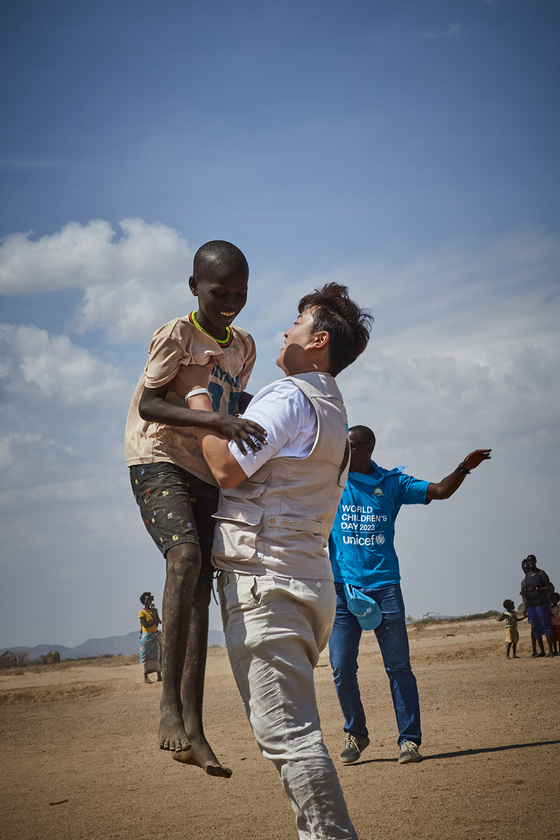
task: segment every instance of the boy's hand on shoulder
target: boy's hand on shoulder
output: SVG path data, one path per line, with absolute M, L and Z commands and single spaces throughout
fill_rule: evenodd
M 242 453 L 246 455 L 247 449 L 258 452 L 267 442 L 267 434 L 266 430 L 254 421 L 248 419 L 236 417 L 232 415 L 224 415 L 216 414 L 215 423 L 216 430 L 229 439 L 234 441 Z

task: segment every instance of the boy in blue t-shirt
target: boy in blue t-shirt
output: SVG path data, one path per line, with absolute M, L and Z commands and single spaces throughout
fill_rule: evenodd
M 402 504 L 427 504 L 434 499 L 447 499 L 459 488 L 465 477 L 484 460 L 490 459 L 490 449 L 477 450 L 469 454 L 455 471 L 438 483 L 422 481 L 402 473 L 402 467 L 386 471 L 370 459 L 375 446 L 375 435 L 367 426 L 353 426 L 349 433 L 351 454 L 350 472 L 329 540 L 329 550 L 337 593 L 336 617 L 329 643 L 330 660 L 338 697 L 345 719 L 345 745 L 340 757 L 343 764 L 355 763 L 370 742 L 357 677 L 357 661 L 362 628 L 357 617 L 348 608 L 344 585 L 349 583 L 377 601 L 383 618 L 375 632 L 389 679 L 399 733 L 398 743 L 401 749 L 399 763 L 417 762 L 423 760 L 418 749 L 421 742 L 420 713 L 416 681 L 410 665 L 404 606 L 400 585 L 399 561 L 394 548 L 395 521 Z

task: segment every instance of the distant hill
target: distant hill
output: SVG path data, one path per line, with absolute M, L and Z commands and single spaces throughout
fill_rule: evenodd
M 139 652 L 139 631 L 134 631 L 126 635 L 109 637 L 100 639 L 90 639 L 76 647 L 72 648 L 57 644 L 41 644 L 34 647 L 16 646 L 0 649 L 0 655 L 7 650 L 16 651 L 24 651 L 28 653 L 30 659 L 36 659 L 54 649 L 59 652 L 62 660 L 69 659 L 75 659 L 88 656 L 93 657 L 102 656 L 106 654 L 119 655 L 131 655 Z M 225 642 L 223 632 L 216 630 L 210 630 L 208 644 L 223 646 Z

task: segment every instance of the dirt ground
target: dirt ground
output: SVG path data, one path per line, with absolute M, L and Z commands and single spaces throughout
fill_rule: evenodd
M 53 666 L 43 673 L 0 674 L 1 735 L 3 750 L 0 817 L 4 840 L 130 840 L 136 838 L 222 840 L 297 840 L 293 814 L 272 766 L 259 753 L 245 717 L 223 648 L 210 651 L 205 704 L 205 732 L 221 760 L 234 770 L 230 780 L 207 777 L 200 769 L 180 765 L 155 746 L 160 685 L 144 686 L 140 666 L 129 657 L 81 665 Z M 325 740 L 337 766 L 352 818 L 361 840 L 523 840 L 560 840 L 560 658 L 532 659 L 527 628 L 521 627 L 520 659 L 505 659 L 503 625 L 489 619 L 471 622 L 445 623 L 410 632 L 412 663 L 419 683 L 424 736 L 422 764 L 398 765 L 395 722 L 387 683 L 373 632 L 364 635 L 359 672 L 372 743 L 358 763 L 344 768 L 337 759 L 343 745 L 342 721 L 325 652 L 316 671 L 317 693 Z

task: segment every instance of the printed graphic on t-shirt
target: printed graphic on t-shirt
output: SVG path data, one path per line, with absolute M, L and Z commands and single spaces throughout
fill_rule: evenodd
M 375 545 L 382 545 L 385 541 L 385 536 L 383 532 L 383 526 L 388 520 L 387 515 L 375 513 L 373 506 L 352 505 L 341 503 L 340 528 L 342 532 L 343 544 L 348 545 L 355 545 L 367 547 Z
M 228 413 L 235 416 L 241 392 L 241 381 L 239 375 L 232 377 L 228 371 L 224 371 L 217 363 L 212 370 L 210 376 L 220 381 L 209 380 L 208 388 L 214 411 L 218 413 L 224 392 L 224 387 L 222 383 L 226 383 L 232 390 L 229 395 L 228 406 Z

